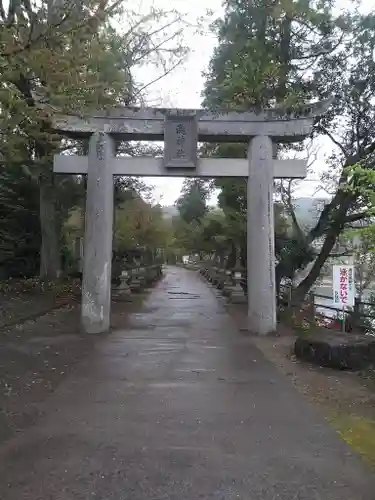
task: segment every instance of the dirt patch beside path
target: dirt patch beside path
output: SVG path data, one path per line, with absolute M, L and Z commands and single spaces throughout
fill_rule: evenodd
M 53 391 L 74 365 L 88 350 L 92 344 L 92 337 L 82 337 L 78 330 L 79 313 L 77 305 L 71 305 L 50 312 L 36 319 L 2 330 L 0 334 L 0 442 L 6 440 L 17 432 L 35 421 L 39 413 L 38 405 L 47 395 Z
M 279 336 L 271 337 L 252 337 L 252 340 L 263 353 L 285 376 L 289 377 L 294 386 L 322 411 L 323 415 L 327 418 L 340 434 L 344 440 L 360 453 L 375 467 L 375 379 L 372 373 L 359 373 L 347 371 L 338 371 L 317 366 L 297 360 L 293 354 L 293 347 L 296 336 L 290 329 L 279 326 Z M 245 306 L 237 305 L 226 305 L 227 309 L 240 331 L 246 332 L 246 311 Z
M 10 280 L 6 282 L 0 282 L 0 329 L 12 326 L 30 319 L 34 319 L 51 311 L 53 309 L 66 305 L 80 298 L 81 289 L 80 280 L 68 279 L 55 282 L 46 282 L 35 279 L 29 279 L 27 280 Z
M 80 331 L 80 309 L 78 301 L 70 301 L 69 304 L 53 310 L 32 320 L 25 321 L 7 328 L 0 328 L 0 444 L 34 422 L 41 414 L 41 404 L 57 387 L 66 376 L 73 370 L 75 365 L 92 350 L 96 342 L 102 339 L 104 335 L 83 335 Z M 145 296 L 141 294 L 134 297 L 133 302 L 113 302 L 112 307 L 112 316 L 111 321 L 113 328 L 124 328 L 130 312 L 138 310 Z M 16 315 L 18 309 L 14 309 Z

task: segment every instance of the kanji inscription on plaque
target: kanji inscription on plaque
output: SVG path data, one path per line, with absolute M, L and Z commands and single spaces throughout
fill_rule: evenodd
M 197 117 L 194 115 L 169 115 L 165 118 L 164 141 L 164 166 L 167 168 L 195 168 L 197 165 L 197 154 L 198 128 Z

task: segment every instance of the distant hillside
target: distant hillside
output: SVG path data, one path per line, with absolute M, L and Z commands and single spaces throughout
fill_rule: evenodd
M 322 199 L 305 197 L 294 199 L 295 212 L 298 220 L 301 225 L 306 228 L 310 228 L 316 223 L 325 203 L 327 203 L 327 199 Z M 167 206 L 161 207 L 165 218 L 171 218 L 178 215 L 178 210 L 176 206 L 172 205 L 173 206 Z

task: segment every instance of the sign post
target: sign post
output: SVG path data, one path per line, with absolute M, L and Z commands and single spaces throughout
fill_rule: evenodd
M 196 169 L 198 160 L 197 150 L 198 138 L 198 122 L 196 114 L 188 115 L 176 114 L 178 115 L 167 115 L 165 119 L 164 140 L 164 166 L 168 169 L 185 168 Z
M 354 269 L 354 266 L 342 265 L 333 265 L 333 304 L 338 307 L 342 309 L 343 314 L 343 318 L 342 329 L 345 333 L 345 311 L 346 307 L 351 306 L 353 307 L 355 303 Z

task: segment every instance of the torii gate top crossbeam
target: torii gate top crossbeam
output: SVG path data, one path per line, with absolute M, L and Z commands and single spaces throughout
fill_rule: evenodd
M 247 143 L 251 137 L 259 135 L 269 136 L 273 140 L 277 142 L 296 142 L 302 140 L 311 133 L 314 119 L 324 114 L 330 103 L 327 101 L 306 106 L 302 106 L 297 110 L 290 111 L 283 109 L 268 109 L 260 111 L 247 111 L 243 112 L 231 111 L 212 111 L 202 110 L 147 108 L 136 108 L 120 107 L 79 116 L 73 115 L 55 115 L 53 129 L 66 133 L 65 135 L 77 137 L 86 137 L 98 131 L 110 134 L 121 140 L 164 140 L 165 118 L 178 117 L 196 117 L 197 123 L 198 142 L 232 142 Z

